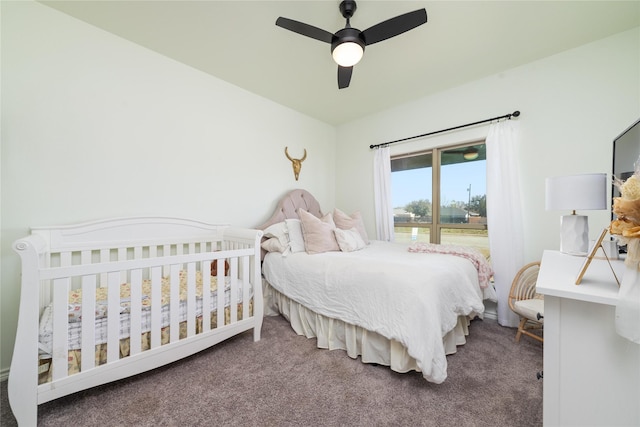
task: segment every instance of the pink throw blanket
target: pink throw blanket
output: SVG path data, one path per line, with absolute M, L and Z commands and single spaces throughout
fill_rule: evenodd
M 478 272 L 478 277 L 480 288 L 488 288 L 490 279 L 493 275 L 493 271 L 491 266 L 487 260 L 480 252 L 473 248 L 469 247 L 453 245 L 432 244 L 428 243 L 414 242 L 409 246 L 408 251 L 415 253 L 432 253 L 449 254 L 469 259 L 473 264 Z

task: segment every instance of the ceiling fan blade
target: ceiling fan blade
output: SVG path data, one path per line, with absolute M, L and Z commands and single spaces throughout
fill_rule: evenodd
M 280 17 L 276 21 L 276 25 L 289 30 L 308 37 L 321 41 L 328 43 L 332 43 L 333 34 L 329 32 L 311 25 L 297 21 L 286 18 Z
M 338 71 L 337 75 L 338 79 L 338 85 L 339 89 L 347 88 L 349 86 L 353 70 L 353 66 L 349 67 L 346 67 L 338 66 Z
M 377 24 L 363 31 L 362 35 L 365 41 L 366 45 L 370 45 L 398 35 L 417 27 L 427 22 L 427 16 L 426 9 L 420 9 L 415 11 L 400 15 Z

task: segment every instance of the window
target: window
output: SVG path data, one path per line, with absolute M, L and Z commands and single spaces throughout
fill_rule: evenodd
M 485 256 L 489 257 L 489 251 L 486 212 L 486 153 L 484 141 L 460 146 L 437 148 L 427 151 L 391 157 L 391 177 L 396 241 L 414 241 L 471 246 L 481 251 Z

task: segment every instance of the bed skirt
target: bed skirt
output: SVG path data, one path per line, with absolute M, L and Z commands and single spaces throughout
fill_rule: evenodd
M 303 335 L 308 338 L 317 338 L 317 348 L 332 350 L 345 350 L 350 357 L 355 359 L 360 355 L 362 363 L 373 363 L 387 366 L 395 372 L 404 373 L 411 371 L 421 372 L 415 359 L 409 355 L 406 348 L 397 341 L 388 339 L 379 334 L 348 323 L 321 315 L 290 299 L 270 286 L 267 281 L 263 279 L 264 315 L 282 315 L 289 321 L 294 331 L 299 335 Z M 456 353 L 458 345 L 466 344 L 466 337 L 469 333 L 470 318 L 466 316 L 460 316 L 455 327 L 442 338 L 447 355 Z

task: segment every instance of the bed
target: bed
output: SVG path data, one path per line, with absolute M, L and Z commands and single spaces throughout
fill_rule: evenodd
M 458 346 L 465 343 L 471 319 L 484 316 L 484 299 L 496 301 L 496 294 L 490 283 L 491 267 L 480 253 L 466 248 L 443 245 L 405 244 L 369 240 L 359 212 L 348 215 L 337 209 L 323 215 L 318 202 L 308 191 L 298 189 L 288 193 L 278 202 L 274 214 L 258 228 L 263 230 L 262 253 L 263 292 L 265 300 L 265 315 L 283 315 L 298 334 L 317 339 L 318 348 L 345 350 L 351 358 L 361 357 L 362 362 L 384 365 L 397 372 L 419 371 L 428 382 L 442 383 L 447 377 L 446 355 L 455 353 Z M 333 242 L 323 245 L 320 233 L 329 241 L 329 230 L 333 231 L 337 245 Z
M 244 331 L 253 330 L 253 341 L 260 340 L 263 312 L 260 261 L 260 243 L 262 231 L 178 218 L 156 217 L 134 217 L 113 219 L 65 226 L 32 228 L 31 234 L 14 242 L 13 248 L 20 255 L 22 275 L 18 325 L 8 385 L 9 402 L 19 425 L 37 425 L 37 405 L 75 392 L 150 370 L 196 353 Z

